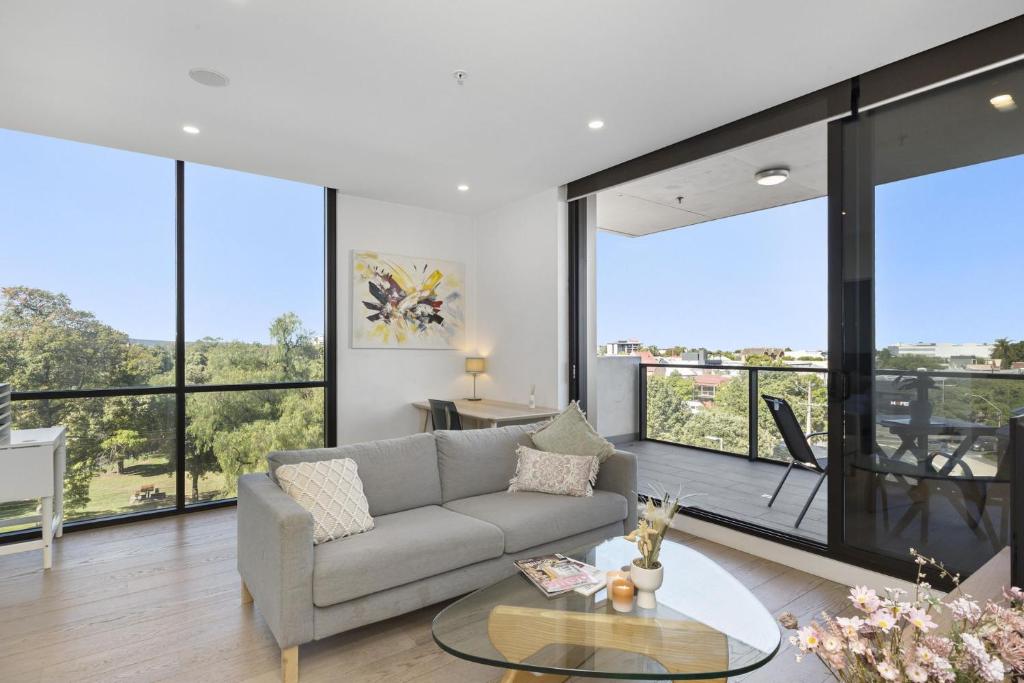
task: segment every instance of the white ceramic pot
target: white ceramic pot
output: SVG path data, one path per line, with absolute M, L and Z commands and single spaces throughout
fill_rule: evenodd
M 637 606 L 644 609 L 654 609 L 657 605 L 654 592 L 663 584 L 663 566 L 659 564 L 656 569 L 646 569 L 637 565 L 637 560 L 634 560 L 630 568 L 630 577 L 634 584 L 637 592 Z

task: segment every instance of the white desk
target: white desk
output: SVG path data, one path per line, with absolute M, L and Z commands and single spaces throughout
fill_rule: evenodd
M 454 401 L 461 417 L 470 419 L 490 427 L 496 427 L 509 424 L 540 421 L 557 415 L 562 411 L 552 408 L 536 407 L 532 408 L 525 404 L 521 404 L 484 399 L 473 401 L 466 399 L 458 399 Z M 413 402 L 414 407 L 424 412 L 423 431 L 427 431 L 430 423 L 430 410 L 428 401 Z
M 49 428 L 22 430 L 12 430 L 11 442 L 0 447 L 0 501 L 16 501 L 40 498 L 41 514 L 11 519 L 0 520 L 0 525 L 6 526 L 39 522 L 42 532 L 42 539 L 0 546 L 0 555 L 39 549 L 43 549 L 43 567 L 48 570 L 52 565 L 52 549 L 53 537 L 61 537 L 63 528 L 63 484 L 66 465 L 66 431 L 63 426 Z

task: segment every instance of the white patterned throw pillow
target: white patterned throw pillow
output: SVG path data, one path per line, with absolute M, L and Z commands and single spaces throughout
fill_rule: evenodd
M 350 458 L 281 465 L 276 471 L 276 476 L 282 489 L 300 505 L 311 513 L 314 523 L 314 545 L 367 531 L 373 528 L 374 524 L 357 470 L 357 463 Z
M 593 487 L 596 482 L 600 464 L 599 457 L 563 454 L 540 451 L 523 446 L 519 446 L 516 451 L 518 458 L 515 476 L 510 482 L 508 492 L 529 491 L 583 497 L 593 496 Z

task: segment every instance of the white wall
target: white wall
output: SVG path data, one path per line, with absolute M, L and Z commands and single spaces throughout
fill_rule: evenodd
M 475 221 L 477 252 L 475 300 L 477 343 L 480 353 L 488 358 L 488 373 L 480 379 L 480 394 L 487 398 L 524 403 L 528 400 L 530 385 L 535 383 L 537 406 L 565 406 L 568 389 L 567 379 L 566 244 L 565 217 L 566 209 L 559 190 L 554 188 L 477 217 Z
M 601 436 L 618 441 L 634 440 L 639 432 L 637 409 L 638 403 L 638 378 L 640 358 L 636 356 L 598 356 L 590 367 L 589 381 L 601 390 L 596 395 L 597 409 L 589 411 L 600 416 L 595 425 Z
M 422 430 L 422 414 L 411 406 L 411 402 L 432 398 L 451 398 L 471 395 L 471 377 L 464 372 L 464 358 L 475 350 L 476 266 L 476 242 L 472 218 L 339 194 L 337 203 L 338 269 L 338 441 L 342 444 L 410 434 Z M 466 349 L 460 350 L 351 349 L 351 250 L 372 250 L 462 262 L 466 265 L 467 293 L 467 320 Z

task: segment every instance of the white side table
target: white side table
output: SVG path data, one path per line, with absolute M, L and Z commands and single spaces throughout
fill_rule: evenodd
M 63 528 L 63 484 L 66 465 L 66 430 L 63 426 L 11 431 L 11 443 L 0 445 L 0 501 L 16 501 L 39 498 L 41 505 L 41 514 L 0 520 L 0 526 L 40 522 L 42 539 L 9 544 L 0 546 L 0 555 L 39 549 L 43 549 L 43 567 L 48 570 L 52 565 L 52 549 L 53 537 L 61 537 Z

